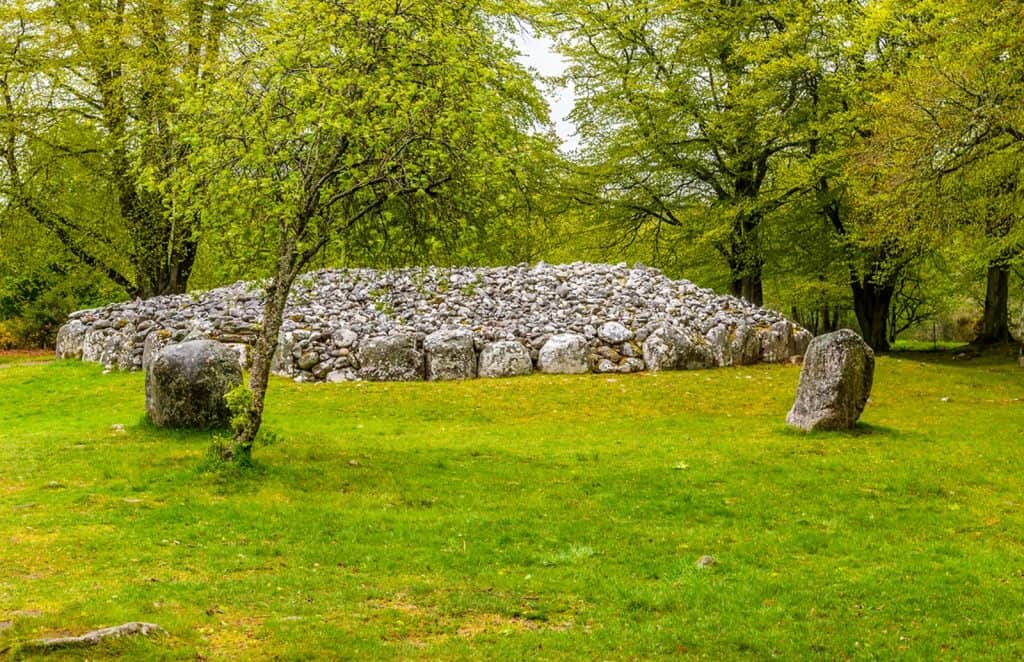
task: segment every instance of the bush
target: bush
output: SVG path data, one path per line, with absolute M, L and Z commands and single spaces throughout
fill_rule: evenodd
M 3 331 L 0 335 L 0 349 L 6 343 L 12 348 L 40 348 L 53 347 L 57 332 L 70 313 L 76 310 L 106 303 L 118 298 L 119 291 L 106 284 L 92 272 L 84 269 L 77 269 L 56 263 L 50 263 L 28 272 L 6 275 L 0 272 L 0 324 Z

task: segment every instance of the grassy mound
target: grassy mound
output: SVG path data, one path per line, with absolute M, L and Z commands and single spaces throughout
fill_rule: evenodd
M 711 659 L 742 657 L 1016 658 L 1024 653 L 1024 496 L 1024 380 L 1009 358 L 955 362 L 903 354 L 879 359 L 874 392 L 859 429 L 850 434 L 798 434 L 783 424 L 800 371 L 792 365 L 609 377 L 597 375 L 411 384 L 272 385 L 266 423 L 283 441 L 257 451 L 258 468 L 235 475 L 199 472 L 211 436 L 158 430 L 143 421 L 143 375 L 112 373 L 84 364 L 8 365 L 0 376 L 0 650 L 36 638 L 134 621 L 158 622 L 168 637 L 109 643 L 80 655 L 155 659 L 324 658 L 523 659 L 528 657 L 634 659 L 684 653 Z M 697 567 L 704 554 L 718 562 Z

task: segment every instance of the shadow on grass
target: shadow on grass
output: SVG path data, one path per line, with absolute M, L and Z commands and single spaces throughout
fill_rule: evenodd
M 994 367 L 1016 367 L 1021 346 L 1015 344 L 984 347 L 969 345 L 955 349 L 923 350 L 909 350 L 893 351 L 884 355 L 895 360 L 904 360 L 951 368 L 966 369 L 990 369 Z
M 858 421 L 853 428 L 846 430 L 823 430 L 805 431 L 789 425 L 778 426 L 777 430 L 781 435 L 797 439 L 821 441 L 831 438 L 839 438 L 876 436 L 897 439 L 905 438 L 909 436 L 905 431 L 891 427 Z

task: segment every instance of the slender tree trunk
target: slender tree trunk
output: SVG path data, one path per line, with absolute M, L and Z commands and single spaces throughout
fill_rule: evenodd
M 229 455 L 237 451 L 247 457 L 251 455 L 253 445 L 261 426 L 265 400 L 273 358 L 277 347 L 278 338 L 283 322 L 284 313 L 291 287 L 296 276 L 298 258 L 293 242 L 285 241 L 281 246 L 276 272 L 266 289 L 263 321 L 253 354 L 249 382 L 253 397 L 247 425 L 240 430 L 236 431 L 234 448 L 228 450 Z
M 869 276 L 861 280 L 851 280 L 853 294 L 854 310 L 865 342 L 876 351 L 884 352 L 890 349 L 887 330 L 889 315 L 889 311 L 894 292 L 894 287 L 890 285 L 881 285 L 872 281 Z
M 1008 309 L 1008 296 L 1009 270 L 1001 260 L 990 264 L 987 273 L 987 285 L 984 312 L 981 331 L 974 342 L 978 344 L 989 344 L 1008 343 L 1013 340 L 1009 330 Z

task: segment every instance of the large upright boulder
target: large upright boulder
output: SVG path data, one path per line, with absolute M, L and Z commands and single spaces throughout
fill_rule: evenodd
M 814 430 L 839 430 L 852 428 L 862 412 L 870 395 L 875 364 L 873 351 L 856 332 L 845 329 L 813 338 L 807 349 L 798 387 L 796 400 L 786 420 L 789 424 L 807 431 Z
M 471 379 L 477 376 L 477 361 L 474 346 L 474 337 L 472 332 L 466 329 L 442 329 L 429 334 L 424 341 L 424 349 L 426 356 L 426 377 L 428 381 Z
M 359 378 L 370 381 L 415 381 L 424 379 L 424 355 L 417 342 L 417 338 L 411 334 L 398 334 L 390 336 L 371 338 L 361 344 L 358 355 L 359 365 Z
M 540 349 L 538 357 L 538 367 L 541 372 L 559 374 L 580 374 L 590 372 L 590 348 L 586 340 L 582 335 L 570 333 L 552 335 Z
M 59 329 L 56 339 L 56 355 L 58 359 L 81 359 L 83 354 L 83 348 L 88 327 L 78 320 L 71 320 Z
M 146 372 L 146 410 L 151 420 L 158 426 L 176 428 L 198 428 L 227 427 L 230 421 L 230 414 L 224 398 L 225 394 L 243 382 L 237 354 L 227 346 L 212 340 L 194 340 L 167 346 L 159 350 L 156 355 L 148 364 Z
M 533 366 L 529 351 L 522 343 L 512 340 L 490 342 L 482 348 L 479 358 L 479 377 L 507 377 L 531 374 Z
M 654 328 L 642 345 L 643 359 L 648 370 L 653 371 L 684 369 L 698 369 L 715 367 L 715 358 L 709 345 L 703 337 L 692 333 L 686 333 L 671 324 L 664 323 Z

